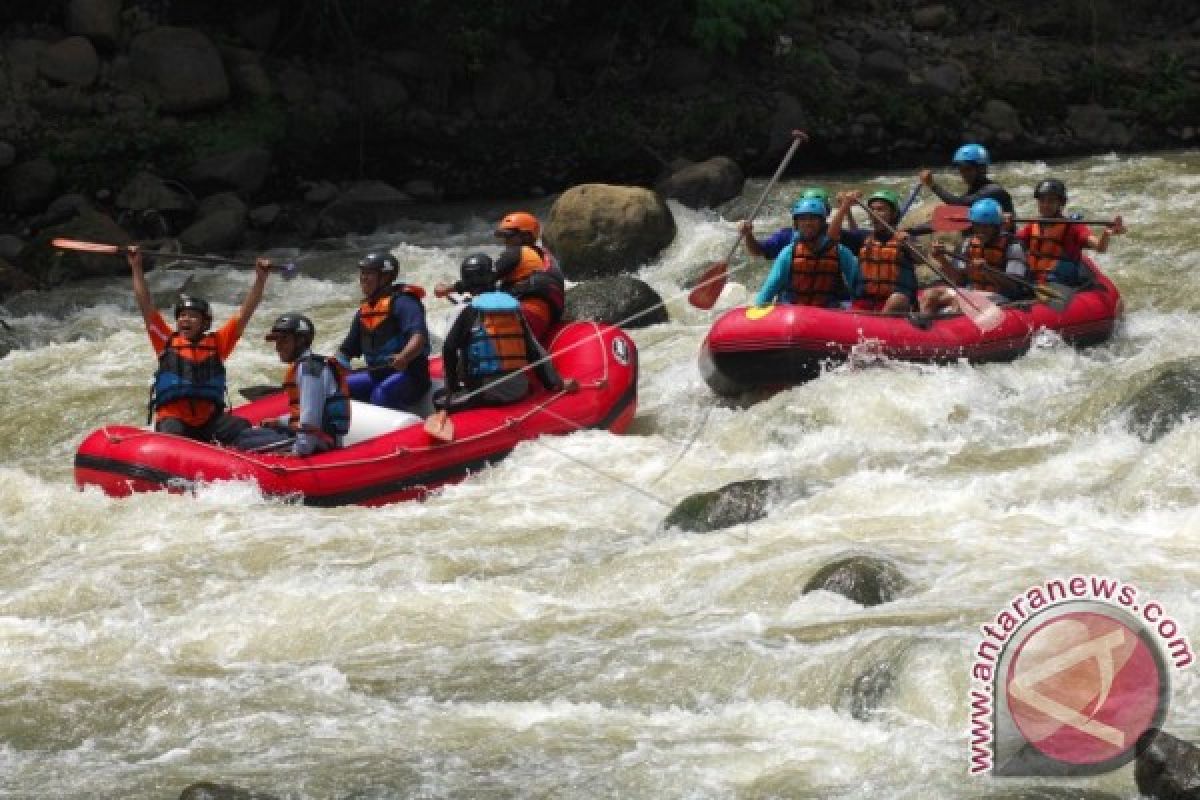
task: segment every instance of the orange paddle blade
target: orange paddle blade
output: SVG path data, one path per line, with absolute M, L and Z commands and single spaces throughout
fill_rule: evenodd
M 935 231 L 944 232 L 963 231 L 970 227 L 971 223 L 968 217 L 969 211 L 966 207 L 944 204 L 934 208 L 931 220 L 931 225 Z
M 452 422 L 445 411 L 437 411 L 426 420 L 424 429 L 431 437 L 439 441 L 448 443 L 454 440 L 454 427 Z
M 963 313 L 983 332 L 989 332 L 1002 324 L 1004 317 L 1003 311 L 983 292 L 971 290 L 958 290 L 959 306 Z
M 720 261 L 712 264 L 702 273 L 696 285 L 688 295 L 688 304 L 700 309 L 711 309 L 719 297 L 726 283 L 728 271 L 727 261 Z
M 51 245 L 56 248 L 86 252 L 109 254 L 120 254 L 127 249 L 119 245 L 90 242 L 65 238 L 52 238 Z

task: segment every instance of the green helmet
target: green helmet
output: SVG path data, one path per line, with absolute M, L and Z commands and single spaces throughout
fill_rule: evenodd
M 827 190 L 822 187 L 810 187 L 803 190 L 800 198 L 801 200 L 811 198 L 821 201 L 824 205 L 826 210 L 827 215 L 832 209 L 829 199 L 829 194 Z
M 900 203 L 897 194 L 893 191 L 889 189 L 880 189 L 869 196 L 867 200 L 868 205 L 872 201 L 877 200 L 881 200 L 891 205 L 894 211 L 898 211 Z

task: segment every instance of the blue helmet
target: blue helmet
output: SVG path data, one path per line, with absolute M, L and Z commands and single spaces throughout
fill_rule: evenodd
M 969 211 L 968 218 L 973 223 L 991 225 L 1003 225 L 1003 213 L 1001 207 L 997 201 L 991 198 L 983 198 L 973 203 Z
M 805 215 L 810 215 L 819 217 L 824 219 L 827 213 L 826 206 L 822 200 L 816 197 L 803 197 L 795 202 L 791 208 L 791 213 L 793 217 Z
M 957 165 L 967 163 L 983 166 L 990 165 L 990 159 L 987 149 L 980 145 L 971 143 L 963 145 L 957 149 L 952 159 L 952 163 Z

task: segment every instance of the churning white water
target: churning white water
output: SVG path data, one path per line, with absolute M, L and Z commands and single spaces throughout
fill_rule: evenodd
M 1052 175 L 1068 181 L 1072 207 L 1094 218 L 1122 213 L 1131 230 L 1098 259 L 1125 294 L 1126 319 L 1109 345 L 1078 352 L 1049 336 L 1015 364 L 937 368 L 894 363 L 846 366 L 745 409 L 717 402 L 697 373 L 696 350 L 719 309 L 754 292 L 768 265 L 739 269 L 717 312 L 687 307 L 680 285 L 703 261 L 724 255 L 734 239 L 732 220 L 675 206 L 678 240 L 640 275 L 669 299 L 672 323 L 633 332 L 642 354 L 639 415 L 628 435 L 588 432 L 521 445 L 508 460 L 420 504 L 322 510 L 264 499 L 251 484 L 212 485 L 186 497 L 153 493 L 119 501 L 73 487 L 71 456 L 85 433 L 106 422 L 142 423 L 153 358 L 126 280 L 12 298 L 1 310 L 13 349 L 0 368 L 0 797 L 175 798 L 188 783 L 211 779 L 292 798 L 966 798 L 1042 784 L 967 777 L 968 670 L 980 629 L 1014 595 L 1051 577 L 1102 573 L 1136 584 L 1200 642 L 1200 421 L 1186 420 L 1152 443 L 1127 430 L 1125 403 L 1169 363 L 1200 358 L 1200 164 L 1196 152 L 1002 165 L 996 174 L 1029 213 L 1035 180 Z M 232 387 L 277 381 L 281 368 L 261 337 L 276 314 L 298 309 L 316 320 L 319 350 L 339 342 L 357 299 L 356 254 L 383 245 L 400 257 L 406 279 L 427 286 L 452 275 L 466 251 L 492 248 L 490 212 L 466 209 L 450 222 L 416 222 L 345 244 L 345 252 L 300 252 L 301 278 L 273 282 L 230 365 Z M 662 517 L 684 496 L 746 478 L 781 478 L 786 488 L 766 519 L 705 535 L 661 529 Z M 900 600 L 872 608 L 801 587 L 818 568 L 849 552 L 892 559 L 913 585 Z M 218 319 L 234 309 L 251 281 L 245 271 L 187 268 L 150 273 L 163 306 L 183 282 L 214 299 Z M 1175 673 L 1168 730 L 1200 739 L 1200 684 L 1193 669 Z M 853 713 L 856 679 L 885 664 L 895 677 L 862 713 Z M 779 225 L 803 181 L 784 181 L 766 205 L 757 229 Z M 1130 767 L 1070 784 L 1135 797 Z M 825 185 L 909 188 L 911 175 L 838 175 Z M 452 310 L 431 302 L 431 327 L 444 333 Z M 743 209 L 756 198 L 762 182 L 748 186 Z

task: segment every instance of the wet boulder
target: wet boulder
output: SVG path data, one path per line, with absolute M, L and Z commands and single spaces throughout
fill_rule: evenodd
M 613 277 L 585 281 L 570 288 L 565 295 L 564 319 L 568 321 L 588 320 L 620 325 L 626 328 L 639 328 L 670 321 L 659 294 L 645 282 L 630 276 L 620 275 Z
M 1152 729 L 1142 735 L 1138 741 L 1134 774 L 1137 787 L 1141 794 L 1160 800 L 1200 800 L 1200 750 L 1195 745 L 1160 730 Z
M 603 184 L 584 184 L 570 188 L 560 196 L 551 209 L 543 234 L 545 242 L 558 259 L 566 275 L 573 279 L 611 275 L 632 271 L 657 257 L 673 240 L 676 230 L 675 221 L 663 197 L 656 192 L 644 188 Z
M 674 171 L 655 188 L 663 195 L 677 200 L 691 209 L 712 208 L 736 197 L 741 193 L 746 178 L 739 165 L 730 158 L 722 156 L 697 163 L 688 164 Z
M 689 532 L 705 533 L 755 521 L 766 516 L 769 503 L 778 496 L 780 481 L 758 479 L 733 482 L 712 491 L 690 495 L 674 507 L 663 522 L 663 528 L 677 528 Z
M 909 582 L 894 564 L 887 560 L 871 556 L 855 555 L 832 562 L 818 570 L 802 589 L 805 594 L 819 589 L 839 594 L 863 606 L 874 606 L 893 601 L 908 588 Z
M 231 785 L 206 782 L 199 782 L 190 785 L 184 789 L 180 795 L 178 800 L 278 800 L 277 796 L 245 789 Z
M 412 198 L 394 187 L 382 181 L 366 180 L 355 183 L 321 211 L 318 223 L 321 236 L 341 236 L 353 233 L 369 233 L 382 226 L 395 221 L 412 211 Z
M 127 275 L 129 268 L 123 257 L 106 254 L 94 254 L 53 248 L 50 244 L 51 238 L 60 237 L 100 243 L 123 245 L 131 243 L 130 235 L 107 216 L 93 210 L 86 210 L 60 224 L 44 228 L 21 254 L 19 267 L 40 284 L 46 286 L 55 285 L 69 279 L 108 275 Z
M 1173 429 L 1184 419 L 1200 413 L 1200 359 L 1185 359 L 1168 364 L 1153 380 L 1136 392 L 1125 405 L 1128 415 L 1127 428 L 1145 442 L 1154 442 Z

